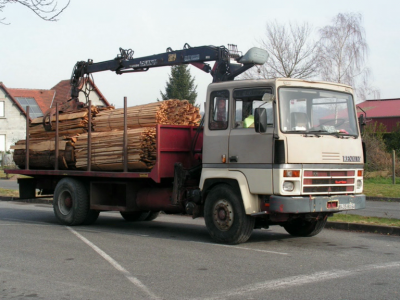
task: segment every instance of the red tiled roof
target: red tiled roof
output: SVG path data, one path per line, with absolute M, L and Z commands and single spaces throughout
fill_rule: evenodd
M 51 90 L 46 90 L 26 89 L 12 88 L 8 88 L 9 93 L 15 98 L 18 97 L 30 98 L 34 98 L 36 101 L 43 114 L 49 109 L 54 97 L 55 93 L 55 91 Z
M 360 107 L 363 111 L 364 110 L 368 118 L 394 117 L 400 117 L 400 99 L 384 99 L 380 100 L 368 100 L 361 103 L 356 106 Z M 358 112 L 362 112 L 359 109 Z
M 54 107 L 56 103 L 64 103 L 71 98 L 70 93 L 71 88 L 70 84 L 70 80 L 62 80 L 56 85 L 51 89 L 56 91 L 56 95 L 53 102 L 52 107 Z M 99 98 L 103 101 L 105 106 L 110 106 L 109 102 L 106 99 L 91 79 L 89 79 L 90 84 L 91 84 L 94 89 L 94 91 L 98 94 Z
M 57 103 L 61 104 L 64 103 L 71 98 L 70 95 L 70 80 L 63 80 L 53 87 L 51 89 L 56 91 L 56 94 L 54 100 L 50 105 L 53 107 L 55 107 L 56 102 Z
M 26 112 L 16 99 L 16 97 L 33 98 L 35 99 L 43 114 L 51 107 L 54 107 L 56 102 L 63 103 L 70 99 L 70 80 L 62 80 L 55 86 L 50 90 L 28 89 L 12 88 L 8 88 L 0 81 L 0 86 L 21 111 L 26 116 Z M 91 79 L 89 79 L 90 83 L 99 97 L 103 102 L 105 106 L 110 106 L 109 102 L 106 99 Z

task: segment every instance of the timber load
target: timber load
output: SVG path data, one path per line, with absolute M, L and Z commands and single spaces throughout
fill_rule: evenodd
M 157 124 L 176 125 L 198 126 L 201 117 L 199 112 L 199 108 L 194 106 L 187 100 L 179 100 L 172 99 L 143 105 L 128 107 L 127 110 L 127 127 L 130 129 L 145 127 L 153 127 Z M 116 110 L 103 111 L 98 113 L 93 121 L 95 131 L 100 132 L 114 130 L 123 130 L 124 122 L 124 109 L 114 109 Z
M 127 108 L 127 120 L 128 170 L 150 170 L 156 162 L 156 132 L 155 128 L 156 124 L 198 126 L 201 117 L 199 112 L 199 108 L 192 105 L 186 100 L 168 100 L 148 104 L 135 106 Z M 92 107 L 91 158 L 91 170 L 102 171 L 123 171 L 124 165 L 123 150 L 124 138 L 124 109 L 115 109 L 111 107 L 102 108 Z M 88 144 L 88 109 L 83 109 L 75 112 L 63 113 L 59 114 L 59 144 L 58 163 L 59 169 L 76 169 L 87 170 Z M 54 169 L 55 161 L 55 116 L 53 116 L 47 131 L 43 125 L 43 118 L 33 119 L 30 125 L 29 154 L 29 167 L 35 169 Z M 14 161 L 21 168 L 25 168 L 26 151 L 25 140 L 21 140 L 11 147 L 14 151 Z
M 124 142 L 124 132 L 115 130 L 107 133 L 107 138 L 104 138 L 104 132 L 93 132 L 91 135 L 91 169 L 99 171 L 119 171 L 123 170 L 124 166 L 123 148 Z M 128 160 L 127 165 L 129 170 L 136 169 L 150 169 L 155 163 L 155 128 L 146 128 L 140 128 L 127 130 L 127 152 Z M 80 134 L 75 144 L 76 166 L 77 169 L 87 169 L 88 141 L 88 133 Z
M 59 137 L 69 136 L 74 136 L 88 131 L 88 109 L 86 108 L 73 112 L 59 113 Z M 51 122 L 45 124 L 47 128 L 44 127 L 43 117 L 36 118 L 31 121 L 29 130 L 30 138 L 55 138 L 56 124 L 56 116 L 52 114 L 51 118 Z M 99 108 L 94 106 L 91 108 L 92 118 L 94 118 L 98 112 L 99 113 Z M 100 109 L 101 110 L 109 110 L 114 108 L 112 107 L 108 107 Z
M 33 138 L 29 140 L 29 167 L 35 169 L 54 169 L 56 160 L 55 149 L 55 138 Z M 75 169 L 74 144 L 76 141 L 76 137 L 66 137 L 59 140 L 59 145 L 58 166 L 60 170 Z M 13 157 L 15 164 L 21 168 L 25 168 L 26 160 L 26 140 L 20 140 L 13 146 L 10 147 L 14 150 Z

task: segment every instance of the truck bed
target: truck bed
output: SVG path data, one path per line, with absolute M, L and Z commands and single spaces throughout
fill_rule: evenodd
M 201 129 L 196 142 L 194 150 L 192 144 L 196 135 L 197 127 L 176 125 L 162 125 L 158 124 L 156 127 L 156 137 L 157 157 L 156 162 L 153 168 L 149 170 L 132 170 L 127 172 L 105 171 L 66 170 L 54 170 L 26 169 L 4 170 L 8 174 L 18 174 L 35 177 L 50 176 L 62 177 L 71 176 L 92 177 L 115 178 L 149 178 L 159 184 L 163 178 L 174 178 L 174 163 L 181 162 L 184 168 L 190 168 L 200 164 L 200 161 L 196 160 L 194 156 L 195 153 L 201 153 L 203 138 L 203 133 Z

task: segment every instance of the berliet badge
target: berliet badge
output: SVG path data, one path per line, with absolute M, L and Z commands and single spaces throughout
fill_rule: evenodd
M 343 162 L 359 162 L 361 161 L 361 157 L 359 156 L 343 156 Z

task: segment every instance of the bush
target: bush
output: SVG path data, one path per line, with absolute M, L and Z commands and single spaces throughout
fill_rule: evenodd
M 385 126 L 382 124 L 377 125 L 376 123 L 365 126 L 362 138 L 366 146 L 367 159 L 367 163 L 365 166 L 365 170 L 368 172 L 383 171 L 387 171 L 392 174 L 392 154 L 387 151 L 387 147 L 383 137 L 386 130 Z M 396 175 L 400 177 L 400 159 L 396 156 Z
M 397 123 L 395 128 L 393 129 L 391 133 L 389 133 L 385 134 L 384 138 L 386 146 L 389 152 L 390 151 L 395 150 L 398 156 L 400 156 L 400 123 Z

